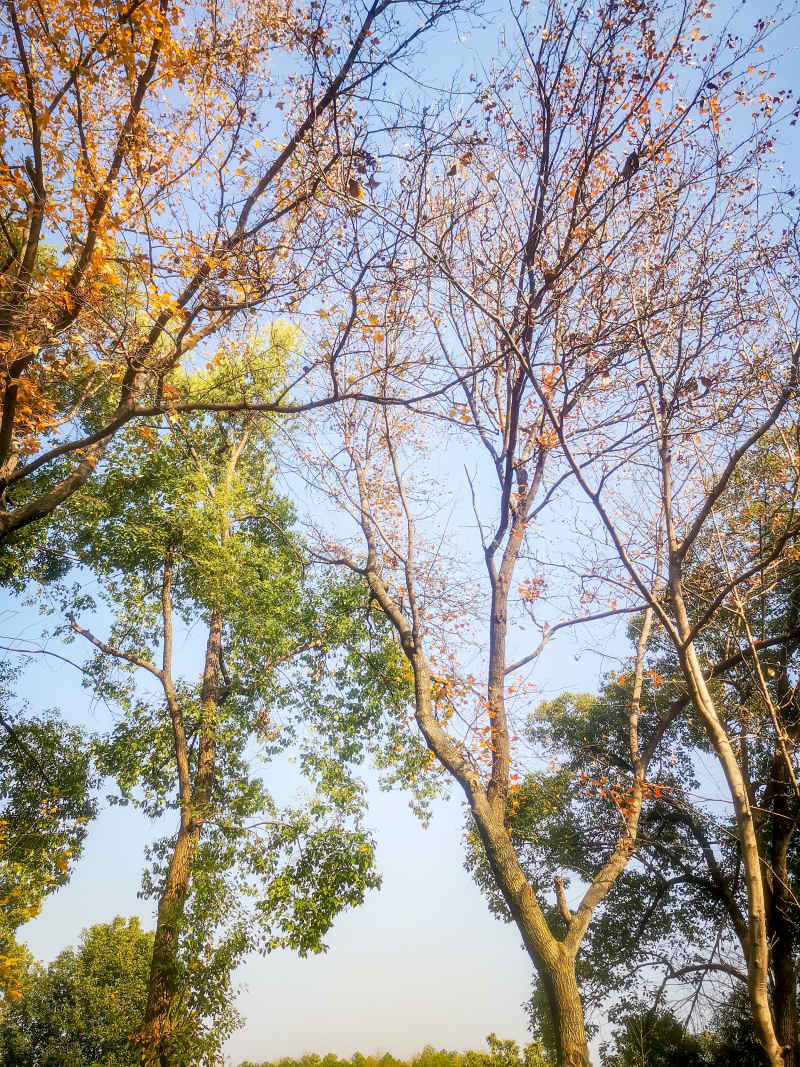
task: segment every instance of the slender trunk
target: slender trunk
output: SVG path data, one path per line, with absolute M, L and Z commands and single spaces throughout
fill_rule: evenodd
M 490 718 L 493 761 L 491 776 L 487 790 L 487 796 L 496 815 L 503 817 L 508 793 L 510 766 L 510 745 L 505 703 L 506 669 L 507 607 L 509 580 L 508 574 L 514 561 L 507 562 L 515 546 L 506 550 L 500 576 L 495 577 L 489 568 L 492 579 L 492 596 L 489 631 L 489 663 L 487 697 Z
M 748 906 L 748 990 L 756 1035 L 766 1054 L 770 1067 L 786 1067 L 783 1052 L 777 1038 L 769 1003 L 768 980 L 770 958 L 766 920 L 766 907 L 758 840 L 746 783 L 729 738 L 718 716 L 693 644 L 689 643 L 681 653 L 681 664 L 693 704 L 703 721 L 716 754 L 723 768 L 734 806 L 740 849 L 746 882 Z
M 663 439 L 661 444 L 663 505 L 669 557 L 669 586 L 677 629 L 673 633 L 681 667 L 691 701 L 705 728 L 706 733 L 723 770 L 734 807 L 740 856 L 745 877 L 747 900 L 747 979 L 752 1018 L 757 1039 L 765 1052 L 770 1067 L 785 1067 L 783 1051 L 777 1038 L 769 996 L 770 949 L 767 932 L 767 915 L 762 860 L 749 790 L 750 779 L 733 748 L 729 734 L 719 716 L 694 644 L 693 633 L 683 592 L 683 576 L 687 551 L 697 535 L 700 518 L 682 540 L 678 539 L 674 520 L 671 445 L 666 429 L 662 426 Z M 786 400 L 782 400 L 769 420 L 771 425 Z M 746 761 L 747 753 L 743 749 L 742 760 Z M 717 484 L 724 488 L 725 479 Z M 714 503 L 710 497 L 709 509 Z
M 159 904 L 149 979 L 147 1003 L 143 1025 L 137 1039 L 143 1049 L 143 1064 L 171 1067 L 170 1037 L 174 1024 L 172 1009 L 180 986 L 177 955 L 179 935 L 195 857 L 203 821 L 200 817 L 189 822 L 182 819 Z
M 216 723 L 219 707 L 225 692 L 219 683 L 222 639 L 222 615 L 216 611 L 211 618 L 207 642 L 200 703 L 201 709 L 197 768 L 191 794 L 187 796 L 188 766 L 182 714 L 170 684 L 167 695 L 172 717 L 180 785 L 181 813 L 180 825 L 159 904 L 145 1015 L 137 1040 L 141 1048 L 143 1063 L 147 1067 L 175 1067 L 171 1037 L 175 1027 L 175 1005 L 182 987 L 178 963 L 179 936 L 199 840 L 208 813 L 216 771 Z M 165 608 L 165 636 L 171 635 L 171 629 L 167 624 L 168 613 Z

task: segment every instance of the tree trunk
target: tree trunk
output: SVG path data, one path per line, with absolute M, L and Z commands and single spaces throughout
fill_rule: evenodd
M 501 727 L 493 729 L 504 751 L 495 758 L 495 767 L 503 766 L 490 784 L 499 783 L 491 792 L 484 788 L 473 764 L 465 758 L 461 749 L 444 730 L 434 714 L 431 699 L 431 676 L 427 661 L 416 645 L 414 633 L 373 566 L 374 547 L 368 525 L 365 530 L 371 552 L 366 574 L 375 597 L 398 632 L 402 646 L 414 673 L 416 721 L 430 749 L 463 789 L 495 881 L 522 936 L 524 945 L 544 986 L 555 1030 L 559 1067 L 590 1067 L 583 1017 L 583 1010 L 576 979 L 574 963 L 580 941 L 570 950 L 552 934 L 534 891 L 519 862 L 506 825 L 504 799 L 508 773 L 508 746 L 504 715 Z M 498 686 L 494 692 L 498 709 L 503 710 L 502 689 Z M 503 656 L 503 645 L 495 641 L 494 661 Z M 498 627 L 503 624 L 502 614 L 498 612 Z M 506 784 L 500 782 L 501 770 Z
M 773 997 L 776 1033 L 779 1041 L 783 1045 L 785 1067 L 800 1067 L 800 1057 L 798 1053 L 798 1018 L 796 992 L 795 970 L 791 953 L 791 943 L 787 946 L 785 937 L 777 935 L 773 945 L 773 978 L 774 982 Z
M 762 875 L 762 860 L 746 783 L 729 738 L 719 718 L 693 644 L 689 643 L 680 653 L 681 664 L 693 705 L 705 724 L 709 738 L 723 769 L 734 805 L 739 843 L 745 875 L 748 905 L 748 989 L 753 1020 L 757 1038 L 765 1052 L 770 1067 L 786 1067 L 783 1051 L 777 1038 L 768 996 L 768 976 L 770 964 L 765 896 Z M 682 628 L 688 634 L 688 618 Z
M 201 706 L 198 755 L 194 786 L 189 793 L 189 764 L 181 708 L 170 683 L 165 687 L 172 717 L 181 809 L 180 825 L 159 904 L 144 1021 L 136 1039 L 141 1048 L 143 1063 L 148 1067 L 174 1067 L 170 1038 L 175 1026 L 174 1007 L 180 988 L 177 955 L 178 941 L 198 843 L 208 813 L 216 770 L 216 717 L 225 693 L 218 680 L 221 659 L 222 615 L 216 610 L 210 621 L 200 698 Z M 168 650 L 171 645 L 171 638 L 164 645 Z
M 169 1039 L 174 1024 L 171 1013 L 179 989 L 177 955 L 178 939 L 188 892 L 193 864 L 203 820 L 198 819 L 188 823 L 182 820 L 159 905 L 148 986 L 148 996 L 144 1020 L 136 1041 L 141 1046 L 143 1063 L 149 1067 L 171 1067 Z
M 590 1067 L 582 1004 L 575 974 L 575 957 L 550 931 L 532 888 L 520 866 L 504 824 L 494 816 L 488 803 L 473 795 L 471 799 L 473 816 L 483 842 L 488 860 L 497 884 L 501 890 L 527 950 L 545 990 L 553 1026 L 559 1067 Z
M 536 966 L 545 991 L 555 1034 L 559 1067 L 590 1067 L 590 1063 L 584 1024 L 584 1015 L 575 973 L 574 959 L 562 950 L 558 952 L 556 962 L 548 967 Z

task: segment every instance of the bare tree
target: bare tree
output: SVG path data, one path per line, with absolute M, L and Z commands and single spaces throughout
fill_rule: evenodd
M 574 911 L 556 890 L 566 934 L 557 938 L 509 840 L 506 818 L 513 801 L 513 732 L 508 717 L 509 674 L 536 659 L 536 649 L 509 663 L 509 613 L 553 589 L 566 546 L 552 544 L 555 525 L 542 526 L 543 509 L 560 498 L 575 501 L 573 570 L 583 585 L 585 617 L 644 610 L 649 624 L 669 624 L 685 655 L 687 694 L 673 713 L 697 705 L 713 735 L 715 722 L 690 654 L 692 623 L 677 624 L 676 553 L 689 550 L 676 534 L 673 489 L 652 488 L 652 471 L 663 471 L 675 441 L 692 441 L 700 408 L 698 465 L 750 446 L 779 419 L 794 389 L 794 369 L 775 374 L 774 349 L 746 364 L 742 347 L 761 325 L 770 284 L 779 280 L 788 242 L 761 232 L 757 183 L 786 94 L 767 92 L 768 73 L 751 63 L 776 26 L 760 21 L 746 40 L 728 25 L 710 42 L 704 32 L 707 5 L 671 10 L 637 3 L 549 8 L 540 26 L 516 12 L 517 48 L 510 46 L 444 135 L 434 119 L 423 116 L 398 205 L 382 209 L 383 219 L 417 248 L 411 268 L 423 295 L 408 296 L 409 272 L 375 308 L 381 337 L 399 363 L 429 351 L 460 383 L 448 407 L 427 406 L 424 427 L 413 419 L 347 408 L 339 420 L 344 455 L 334 492 L 362 529 L 365 556 L 339 545 L 328 553 L 364 573 L 378 602 L 395 627 L 415 680 L 416 722 L 433 754 L 463 788 L 491 869 L 546 988 L 563 1064 L 589 1062 L 574 963 L 589 921 L 633 852 L 651 752 L 672 720 L 667 716 L 642 746 L 632 704 L 629 739 L 630 795 L 612 854 L 597 857 L 586 892 Z M 447 424 L 460 425 L 487 453 L 495 495 L 491 522 L 485 518 L 485 480 L 470 477 L 481 551 L 459 550 L 462 563 L 483 559 L 486 581 L 485 626 L 459 635 L 455 623 L 468 617 L 454 593 L 476 579 L 443 564 L 447 544 L 419 534 L 426 498 L 409 479 L 409 447 Z M 750 991 L 756 1027 L 772 1064 L 783 1062 L 767 1000 L 767 947 L 761 891 L 753 884 L 748 915 Z M 481 655 L 487 654 L 484 685 L 452 665 Z M 757 120 L 743 138 L 723 133 L 745 107 Z M 587 527 L 576 485 L 602 514 L 601 528 Z M 733 749 L 717 729 L 715 743 L 736 788 Z M 735 376 L 720 408 L 699 405 L 727 379 L 729 365 Z M 719 494 L 705 492 L 694 521 L 700 529 Z M 737 355 L 729 363 L 708 359 L 709 351 L 735 343 Z M 761 288 L 746 280 L 764 260 L 772 265 Z M 520 581 L 518 566 L 527 555 L 541 564 Z M 752 840 L 748 871 L 758 875 L 757 844 Z M 448 469 L 437 493 L 443 500 L 455 473 Z M 670 365 L 668 397 L 658 359 Z M 570 620 L 562 616 L 542 639 Z
M 779 562 L 796 533 L 791 523 L 779 538 L 753 545 L 743 540 L 744 529 L 733 524 L 719 534 L 718 552 L 725 565 L 719 587 L 697 602 L 689 595 L 691 570 L 702 537 L 725 524 L 723 499 L 739 466 L 769 433 L 784 433 L 785 477 L 796 478 L 797 452 L 782 428 L 793 422 L 799 349 L 787 287 L 787 235 L 772 231 L 761 207 L 758 169 L 750 157 L 751 171 L 732 176 L 721 169 L 653 229 L 650 240 L 638 241 L 618 303 L 633 325 L 630 347 L 611 372 L 606 418 L 613 431 L 602 430 L 589 454 L 606 456 L 599 468 L 588 468 L 585 447 L 554 407 L 537 369 L 530 374 L 571 471 L 600 518 L 604 538 L 621 566 L 608 576 L 615 590 L 624 590 L 626 603 L 647 605 L 675 646 L 692 708 L 701 720 L 727 780 L 734 808 L 748 897 L 745 952 L 750 999 L 756 1031 L 771 1063 L 784 1063 L 784 1043 L 778 1039 L 768 997 L 770 958 L 762 849 L 741 750 L 724 722 L 710 682 L 717 664 L 700 661 L 697 641 L 722 613 L 738 612 L 741 642 L 755 653 L 750 606 L 741 592 Z M 790 750 L 794 744 L 773 715 L 777 740 L 790 782 L 795 779 Z M 663 597 L 653 594 L 652 575 L 663 563 L 667 583 Z M 663 553 L 656 533 L 664 525 Z M 760 656 L 750 661 L 757 672 Z

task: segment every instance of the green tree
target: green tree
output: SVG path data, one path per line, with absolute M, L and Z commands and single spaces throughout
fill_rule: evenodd
M 704 614 L 728 583 L 730 570 L 744 570 L 753 546 L 758 546 L 759 564 L 744 589 L 728 589 L 695 641 L 726 734 L 736 742 L 764 857 L 761 872 L 769 939 L 770 1001 L 786 1064 L 798 1064 L 796 973 L 800 932 L 795 897 L 800 861 L 795 829 L 800 811 L 793 761 L 800 733 L 800 709 L 795 682 L 800 650 L 800 611 L 797 552 L 796 468 L 787 462 L 785 434 L 768 435 L 736 473 L 718 505 L 714 533 L 697 540 L 683 585 L 690 610 Z M 690 702 L 676 652 L 657 625 L 648 651 L 639 725 L 648 742 L 658 741 L 648 777 L 648 797 L 634 859 L 616 885 L 587 940 L 581 967 L 584 994 L 594 1005 L 621 995 L 640 998 L 650 975 L 652 1010 L 662 992 L 681 994 L 691 985 L 700 1020 L 707 1019 L 725 982 L 741 1016 L 746 1006 L 737 996 L 746 985 L 750 943 L 740 841 L 730 809 L 704 802 L 702 783 L 714 752 L 705 733 L 682 713 Z M 532 870 L 558 864 L 576 881 L 609 831 L 597 814 L 597 804 L 606 801 L 606 824 L 618 817 L 628 766 L 619 756 L 627 725 L 623 712 L 634 681 L 632 670 L 613 675 L 598 697 L 566 695 L 541 707 L 528 733 L 543 749 L 564 757 L 559 772 L 529 777 L 513 823 Z M 636 641 L 640 624 L 633 625 L 630 636 Z M 746 1026 L 736 1043 L 746 1042 Z
M 521 1053 L 517 1043 L 512 1040 L 502 1039 L 492 1033 L 487 1036 L 488 1051 L 469 1050 L 464 1053 L 437 1048 L 428 1044 L 408 1061 L 401 1061 L 388 1053 L 379 1059 L 374 1056 L 365 1057 L 358 1051 L 348 1060 L 339 1058 L 331 1053 L 321 1058 L 316 1055 L 306 1055 L 299 1059 L 284 1058 L 273 1064 L 265 1062 L 257 1065 L 246 1060 L 240 1067 L 319 1067 L 320 1062 L 323 1067 L 501 1067 L 552 1067 L 554 1060 L 545 1052 L 540 1043 L 536 1041 L 526 1045 Z
M 23 962 L 14 940 L 17 929 L 40 911 L 43 900 L 67 881 L 81 851 L 88 824 L 97 808 L 92 793 L 94 783 L 89 744 L 82 731 L 67 724 L 53 710 L 34 717 L 23 707 L 17 707 L 10 689 L 18 674 L 5 663 L 6 675 L 0 686 L 0 994 L 13 997 L 18 990 L 18 963 Z
M 617 1034 L 613 1052 L 604 1045 L 602 1056 L 603 1067 L 680 1067 L 703 1067 L 711 1062 L 704 1053 L 704 1042 L 693 1034 L 687 1032 L 684 1026 L 668 1011 L 653 1011 L 642 1008 L 626 1012 L 622 1026 Z
M 78 948 L 65 950 L 46 968 L 29 960 L 23 980 L 24 995 L 0 1009 L 0 1064 L 4 1067 L 132 1067 L 139 1063 L 139 1056 L 129 1042 L 129 1036 L 139 1023 L 145 1004 L 153 935 L 141 929 L 137 919 L 116 918 L 112 923 L 95 925 L 83 931 Z
M 349 768 L 384 735 L 397 774 L 397 750 L 409 756 L 408 776 L 423 757 L 421 746 L 398 744 L 408 685 L 397 672 L 396 647 L 382 636 L 359 581 L 324 582 L 309 568 L 293 530 L 291 508 L 273 487 L 272 427 L 252 414 L 231 417 L 200 414 L 176 416 L 159 427 L 123 430 L 112 448 L 110 474 L 87 488 L 50 530 L 50 553 L 68 549 L 94 572 L 114 621 L 110 634 L 101 638 L 80 621 L 96 605 L 79 586 L 63 592 L 73 638 L 80 635 L 97 649 L 88 669 L 92 685 L 121 707 L 122 722 L 96 745 L 98 765 L 119 782 L 122 801 L 136 803 L 151 816 L 177 808 L 177 833 L 154 844 L 144 890 L 159 902 L 146 1013 L 137 1039 L 147 1062 L 166 1064 L 213 1062 L 236 1017 L 230 1002 L 230 973 L 245 951 L 290 946 L 302 954 L 323 950 L 325 934 L 340 909 L 360 903 L 366 890 L 377 885 L 372 839 L 362 826 L 363 788 Z M 281 380 L 287 351 L 297 340 L 289 327 L 275 326 L 256 344 L 236 352 L 223 351 L 207 369 L 186 380 L 185 389 L 216 403 L 271 395 Z M 255 754 L 268 758 L 292 746 L 315 791 L 305 804 L 279 807 L 259 775 Z M 174 647 L 190 630 L 202 649 L 197 677 L 178 678 Z M 142 675 L 158 683 L 152 692 L 137 684 Z
M 637 1001 L 620 1008 L 614 1013 L 618 1026 L 614 1041 L 604 1044 L 601 1049 L 603 1067 L 764 1067 L 767 1058 L 756 1040 L 744 989 L 740 990 L 714 1013 L 707 1029 L 695 1034 L 689 1031 L 670 1009 L 652 1007 Z

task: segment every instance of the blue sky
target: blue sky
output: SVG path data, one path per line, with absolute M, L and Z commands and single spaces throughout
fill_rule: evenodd
M 515 927 L 494 919 L 463 865 L 464 810 L 458 794 L 436 803 L 430 827 L 423 827 L 409 809 L 406 795 L 372 791 L 369 821 L 378 843 L 378 865 L 384 884 L 360 908 L 341 916 L 329 937 L 327 954 L 302 960 L 287 951 L 247 960 L 235 977 L 242 990 L 237 1004 L 246 1022 L 226 1046 L 231 1062 L 270 1060 L 309 1051 L 345 1055 L 388 1051 L 406 1057 L 428 1044 L 455 1049 L 482 1047 L 489 1032 L 524 1043 L 528 1038 L 523 1002 L 530 996 L 532 969 Z M 41 915 L 22 928 L 21 935 L 37 958 L 47 961 L 77 940 L 83 927 L 136 913 L 150 929 L 154 924 L 154 903 L 137 898 L 147 843 L 173 829 L 174 814 L 156 825 L 129 808 L 106 806 L 89 830 L 86 847 L 69 884 L 45 902 Z M 27 656 L 20 691 L 33 712 L 56 705 L 69 720 L 101 732 L 111 727 L 113 710 L 82 687 L 80 671 L 51 656 Z M 552 645 L 536 670 L 537 690 L 543 697 L 563 688 L 594 688 L 601 670 L 613 664 L 593 654 L 577 657 L 579 638 L 567 636 Z M 0 646 L 39 646 L 42 625 L 57 624 L 9 598 L 0 603 Z M 179 666 L 193 674 L 197 651 L 189 635 L 179 639 Z M 86 651 L 81 642 L 64 647 L 52 639 L 46 646 L 80 662 Z M 102 636 L 109 622 L 99 614 L 92 626 Z M 614 641 L 597 641 L 608 654 L 614 651 Z M 284 789 L 297 788 L 285 778 L 277 784 Z

